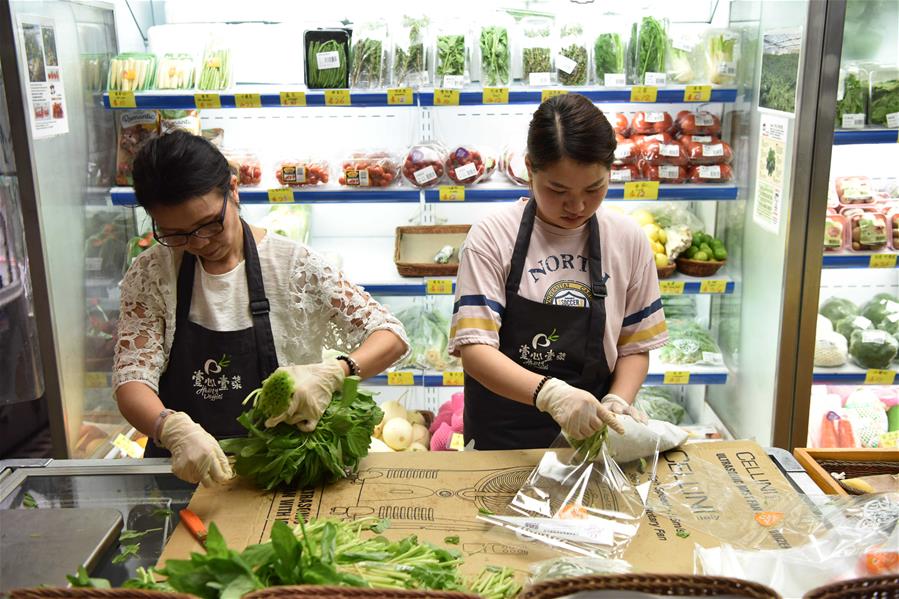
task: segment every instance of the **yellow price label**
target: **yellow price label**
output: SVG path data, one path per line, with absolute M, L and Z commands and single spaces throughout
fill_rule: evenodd
M 441 106 L 460 105 L 460 91 L 456 89 L 448 89 L 438 88 L 434 90 L 434 105 Z
M 109 103 L 111 108 L 136 108 L 136 98 L 134 92 L 128 91 L 108 91 Z
M 637 181 L 633 182 L 625 182 L 624 189 L 623 199 L 628 200 L 657 200 L 659 196 L 659 181 Z
M 291 91 L 285 91 L 279 93 L 281 106 L 287 107 L 306 106 L 306 96 L 305 92 Z
M 895 268 L 897 264 L 897 254 L 875 254 L 870 256 L 869 267 L 872 268 Z
M 135 459 L 140 458 L 143 454 L 143 449 L 139 444 L 119 433 L 115 438 L 112 444 L 115 447 L 121 450 L 127 456 Z
M 892 448 L 899 449 L 899 430 L 890 432 L 884 433 L 879 436 L 878 444 L 879 448 L 883 449 L 887 449 Z
M 426 295 L 453 295 L 453 283 L 451 279 L 428 279 L 426 282 Z
M 566 94 L 569 92 L 564 89 L 543 89 L 541 93 L 541 102 L 544 102 L 554 97 Z
M 217 109 L 221 108 L 221 99 L 219 94 L 211 93 L 198 93 L 194 95 L 195 100 L 195 104 L 198 109 Z
M 453 433 L 450 440 L 449 448 L 456 451 L 463 451 L 465 446 L 464 439 L 464 435 L 459 433 Z
M 726 292 L 727 282 L 726 280 L 703 280 L 700 285 L 700 293 L 705 294 L 722 294 Z
M 509 89 L 502 87 L 498 88 L 488 87 L 483 89 L 482 100 L 483 104 L 507 104 L 509 101 Z
M 260 93 L 237 93 L 235 96 L 235 104 L 237 108 L 258 108 L 262 106 Z
M 633 86 L 631 89 L 630 102 L 657 102 L 658 88 L 654 86 Z
M 870 369 L 866 371 L 865 382 L 866 385 L 892 385 L 895 379 L 896 373 L 895 371 L 889 370 Z
M 685 87 L 684 96 L 684 102 L 706 102 L 710 101 L 712 88 L 708 85 L 689 85 Z
M 668 371 L 664 373 L 663 384 L 668 385 L 684 385 L 689 384 L 691 372 L 687 371 Z
M 293 190 L 289 188 L 268 189 L 268 200 L 272 203 L 289 203 L 293 202 Z
M 347 89 L 330 89 L 324 90 L 325 104 L 328 106 L 351 106 L 351 100 L 350 91 Z
M 411 105 L 413 102 L 413 90 L 409 87 L 404 87 L 402 88 L 392 88 L 387 90 L 387 100 L 389 105 Z
M 108 378 L 106 373 L 102 372 L 91 372 L 89 371 L 84 373 L 84 384 L 85 388 L 96 389 L 104 388 L 108 386 Z
M 387 372 L 388 386 L 410 386 L 414 385 L 414 376 L 412 372 L 404 371 Z
M 443 374 L 443 386 L 464 386 L 464 372 L 458 371 L 444 371 Z
M 662 295 L 683 295 L 685 288 L 685 281 L 667 281 L 663 280 L 659 282 L 660 291 Z
M 439 201 L 465 201 L 465 186 L 439 186 Z

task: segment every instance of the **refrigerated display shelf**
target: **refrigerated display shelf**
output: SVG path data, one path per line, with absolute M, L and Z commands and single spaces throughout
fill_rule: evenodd
M 867 370 L 853 364 L 847 364 L 841 367 L 829 368 L 816 368 L 813 372 L 813 384 L 848 385 L 856 384 L 861 385 L 867 384 L 874 385 L 892 385 L 898 371 L 895 367 L 889 370 Z
M 108 91 L 103 94 L 102 102 L 105 108 L 178 109 L 209 108 L 208 101 L 217 102 L 222 109 L 246 108 L 294 107 L 298 106 L 319 107 L 329 106 L 346 107 L 375 107 L 436 106 L 434 89 L 401 94 L 402 100 L 387 91 L 327 90 L 332 91 L 348 92 L 348 105 L 345 96 L 329 100 L 324 90 L 271 88 L 273 86 L 248 86 L 222 92 L 201 90 L 156 91 L 139 92 L 127 95 L 114 92 L 112 102 Z M 554 93 L 560 91 L 579 93 L 598 103 L 631 103 L 631 87 L 611 88 L 583 87 L 554 87 L 546 89 L 538 89 L 512 86 L 508 88 L 508 102 L 484 102 L 483 88 L 473 88 L 458 90 L 458 105 L 539 104 L 545 97 L 544 92 Z M 709 99 L 685 100 L 685 87 L 666 87 L 657 88 L 655 103 L 736 102 L 737 88 L 711 87 Z M 302 100 L 282 98 L 282 93 L 303 93 Z M 198 102 L 197 95 L 207 96 Z
M 729 201 L 738 199 L 738 189 L 736 185 L 659 185 L 658 201 Z M 499 202 L 515 200 L 527 195 L 527 189 L 522 187 L 502 187 L 492 185 L 483 187 L 466 188 L 464 192 L 464 199 L 454 201 L 479 202 Z M 606 197 L 607 200 L 624 200 L 624 186 L 615 184 L 609 187 Z M 441 203 L 449 200 L 441 200 L 441 192 L 439 188 L 424 190 L 425 201 L 429 203 Z
M 835 130 L 833 145 L 874 144 L 894 144 L 899 142 L 899 130 L 895 129 L 881 128 L 870 128 L 866 129 L 861 129 Z
M 846 253 L 825 253 L 823 257 L 823 268 L 828 269 L 856 269 L 879 268 L 896 268 L 898 254 L 888 253 L 884 254 Z

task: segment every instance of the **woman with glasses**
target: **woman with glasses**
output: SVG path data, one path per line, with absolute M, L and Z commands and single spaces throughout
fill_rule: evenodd
M 132 165 L 136 199 L 152 218 L 154 238 L 160 243 L 138 256 L 121 283 L 121 305 L 114 368 L 114 388 L 120 411 L 131 424 L 151 438 L 145 454 L 149 457 L 172 455 L 172 472 L 188 482 L 221 482 L 231 477 L 231 469 L 216 440 L 244 434 L 237 420 L 244 398 L 282 364 L 295 380 L 295 394 L 286 411 L 265 424 L 271 427 L 285 420 L 305 431 L 312 431 L 346 375 L 372 376 L 386 369 L 404 354 L 408 345 L 402 325 L 387 310 L 304 245 L 246 223 L 240 218 L 237 181 L 223 155 L 208 141 L 180 130 L 145 143 Z M 345 355 L 322 362 L 322 348 L 344 351 Z

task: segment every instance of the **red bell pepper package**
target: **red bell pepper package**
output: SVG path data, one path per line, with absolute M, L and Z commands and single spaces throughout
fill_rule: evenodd
M 238 182 L 240 186 L 255 186 L 260 184 L 262 176 L 262 168 L 261 163 L 255 153 L 243 150 L 227 149 L 223 149 L 222 152 L 229 164 L 232 171 L 238 178 Z
M 661 165 L 687 166 L 688 162 L 688 157 L 684 147 L 680 144 L 675 142 L 671 143 L 663 143 L 655 139 L 649 140 L 645 139 L 642 145 L 641 156 L 646 163 L 656 166 Z
M 447 151 L 438 142 L 415 144 L 407 153 L 402 166 L 403 177 L 413 186 L 419 188 L 429 188 L 437 186 L 442 180 L 445 172 L 445 165 L 447 158 Z
M 848 234 L 849 228 L 847 219 L 843 216 L 838 214 L 827 214 L 825 221 L 824 246 L 824 251 L 829 252 L 838 252 L 844 250 L 848 245 Z
M 723 183 L 730 182 L 733 178 L 733 172 L 730 166 L 725 163 L 720 165 L 696 166 L 690 168 L 688 177 L 690 183 Z
M 619 183 L 623 183 L 640 180 L 641 176 L 640 168 L 636 164 L 614 165 L 610 171 L 610 183 L 614 184 Z
M 687 179 L 687 170 L 684 166 L 670 165 L 652 165 L 645 161 L 641 161 L 643 179 L 651 181 L 658 181 L 664 184 L 679 184 L 684 183 Z
M 692 135 L 720 135 L 721 129 L 720 117 L 710 112 L 704 111 L 690 112 L 692 111 L 682 111 L 677 114 L 676 126 L 677 130 L 685 134 Z
M 632 133 L 643 135 L 666 132 L 672 129 L 673 121 L 669 113 L 661 111 L 639 111 L 634 114 L 631 125 Z
M 291 187 L 311 186 L 329 183 L 329 166 L 327 162 L 322 160 L 296 159 L 287 159 L 278 162 L 275 172 L 276 178 L 281 185 Z
M 341 162 L 341 170 L 339 175 L 338 182 L 341 186 L 356 187 L 386 187 L 397 181 L 399 170 L 399 161 L 394 155 L 385 151 L 374 151 L 370 152 L 355 152 Z
M 446 172 L 451 181 L 457 184 L 468 185 L 472 185 L 477 183 L 483 178 L 486 173 L 486 164 L 481 152 L 471 146 L 458 146 L 450 151 L 446 161 Z
M 694 141 L 694 142 L 682 144 L 692 165 L 701 165 L 730 164 L 733 157 L 732 149 L 726 142 L 720 141 L 716 141 L 709 143 L 702 143 Z

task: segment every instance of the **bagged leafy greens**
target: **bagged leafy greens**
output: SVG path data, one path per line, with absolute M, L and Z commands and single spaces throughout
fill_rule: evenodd
M 854 303 L 847 299 L 836 297 L 831 297 L 821 304 L 819 308 L 819 313 L 828 318 L 834 326 L 839 321 L 849 316 L 854 316 L 859 313 L 859 309 Z
M 509 28 L 502 22 L 481 27 L 478 46 L 479 54 L 481 84 L 488 87 L 499 86 L 508 86 L 511 82 L 511 50 Z
M 660 350 L 659 357 L 663 363 L 685 365 L 694 364 L 705 364 L 720 365 L 722 361 L 721 350 L 708 331 L 701 327 L 698 323 L 690 321 L 669 321 L 669 342 Z

